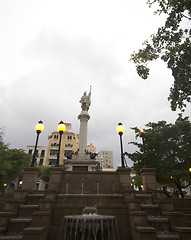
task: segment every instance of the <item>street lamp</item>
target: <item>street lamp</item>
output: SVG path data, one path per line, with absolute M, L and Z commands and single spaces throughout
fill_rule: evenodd
M 122 136 L 125 129 L 123 125 L 121 124 L 123 123 L 118 123 L 118 125 L 116 129 L 116 130 L 118 133 L 120 137 L 121 152 L 121 165 L 124 169 L 125 166 L 124 159 L 123 149 L 122 140 Z
M 60 166 L 59 165 L 60 151 L 60 150 L 62 135 L 63 133 L 66 129 L 66 127 L 63 121 L 60 121 L 57 128 L 59 132 L 60 135 L 59 144 L 57 155 L 57 158 L 56 167 Z
M 36 126 L 35 125 L 36 132 L 37 134 L 35 147 L 33 155 L 32 162 L 30 167 L 34 167 L 36 155 L 37 146 L 39 137 L 39 134 L 43 131 L 44 127 L 42 120 L 41 122 L 40 120 Z
M 142 138 L 143 146 L 144 160 L 144 167 L 147 168 L 148 168 L 147 155 L 146 156 L 145 145 L 145 137 L 144 139 L 145 135 L 145 129 L 141 128 L 140 130 L 139 128 L 140 137 Z

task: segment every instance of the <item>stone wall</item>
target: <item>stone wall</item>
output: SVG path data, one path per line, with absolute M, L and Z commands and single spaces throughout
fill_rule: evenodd
M 119 193 L 120 191 L 120 185 L 119 176 L 117 172 L 63 172 L 61 180 L 60 188 L 59 193 L 78 194 L 106 194 L 110 194 Z

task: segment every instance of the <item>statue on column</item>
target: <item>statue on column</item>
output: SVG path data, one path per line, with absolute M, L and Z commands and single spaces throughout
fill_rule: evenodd
M 84 96 L 82 96 L 80 101 L 79 102 L 81 103 L 81 107 L 83 111 L 88 111 L 91 104 L 91 87 L 90 85 L 90 90 L 88 96 L 86 92 L 86 90 L 83 95 Z

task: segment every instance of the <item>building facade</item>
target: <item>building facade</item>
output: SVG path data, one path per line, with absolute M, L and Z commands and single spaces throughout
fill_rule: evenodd
M 45 164 L 46 160 L 47 150 L 47 146 L 37 146 L 36 157 L 35 164 L 38 165 L 47 165 Z M 35 146 L 27 146 L 26 149 L 26 153 L 27 153 L 31 155 L 33 155 L 34 154 L 34 150 Z
M 96 153 L 96 147 L 93 146 L 92 143 L 88 145 L 87 145 L 86 149 L 87 151 L 92 153 Z
M 37 146 L 37 147 L 36 162 L 35 160 L 36 165 L 54 166 L 56 164 L 58 151 L 60 136 L 59 132 L 57 131 L 53 131 L 48 138 L 48 146 Z M 59 164 L 62 165 L 66 159 L 66 155 L 69 154 L 74 153 L 78 151 L 79 145 L 79 134 L 77 134 L 71 131 L 71 127 L 72 127 L 71 123 L 64 123 L 67 129 L 63 132 L 62 137 L 60 149 L 60 153 Z M 112 151 L 105 151 L 101 150 L 98 154 L 95 161 L 99 161 L 100 169 L 109 169 L 113 168 L 113 155 Z M 96 153 L 96 148 L 91 142 L 86 148 L 87 152 Z M 28 153 L 32 155 L 33 155 L 35 146 L 27 146 L 26 151 Z
M 59 164 L 64 164 L 65 155 L 70 153 L 75 152 L 78 150 L 79 136 L 79 134 L 76 134 L 70 131 L 71 129 L 71 123 L 64 123 L 66 127 L 66 130 L 63 132 L 61 142 L 60 151 L 60 155 Z M 58 147 L 59 145 L 60 135 L 58 131 L 54 131 L 49 137 L 49 140 L 47 149 L 47 153 L 46 158 L 45 165 L 55 165 L 57 160 Z
M 102 165 L 102 169 L 113 169 L 113 153 L 112 151 L 108 151 L 102 150 L 98 153 L 98 157 L 100 160 Z

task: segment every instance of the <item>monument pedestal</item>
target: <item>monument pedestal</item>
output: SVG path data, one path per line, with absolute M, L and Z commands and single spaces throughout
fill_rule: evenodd
M 60 188 L 60 184 L 63 171 L 63 168 L 57 167 L 51 167 L 50 170 L 50 175 L 49 186 L 49 190 L 51 190 L 58 191 Z
M 22 190 L 36 190 L 36 182 L 37 182 L 40 170 L 38 168 L 34 167 L 26 167 L 24 168 L 23 183 L 21 187 Z
M 155 190 L 157 189 L 156 182 L 156 169 L 154 168 L 142 168 L 140 171 L 140 173 L 142 177 L 143 187 L 145 191 L 151 190 Z
M 77 155 L 73 154 L 72 157 L 72 159 L 69 159 L 65 160 L 65 166 L 67 167 L 67 171 L 93 171 L 95 170 L 97 165 L 97 161 L 95 159 L 91 159 L 90 154 L 82 153 L 78 153 Z
M 131 190 L 131 179 L 130 175 L 131 171 L 131 168 L 128 168 L 118 167 L 117 171 L 119 175 L 120 184 L 121 184 L 122 191 L 129 190 Z

